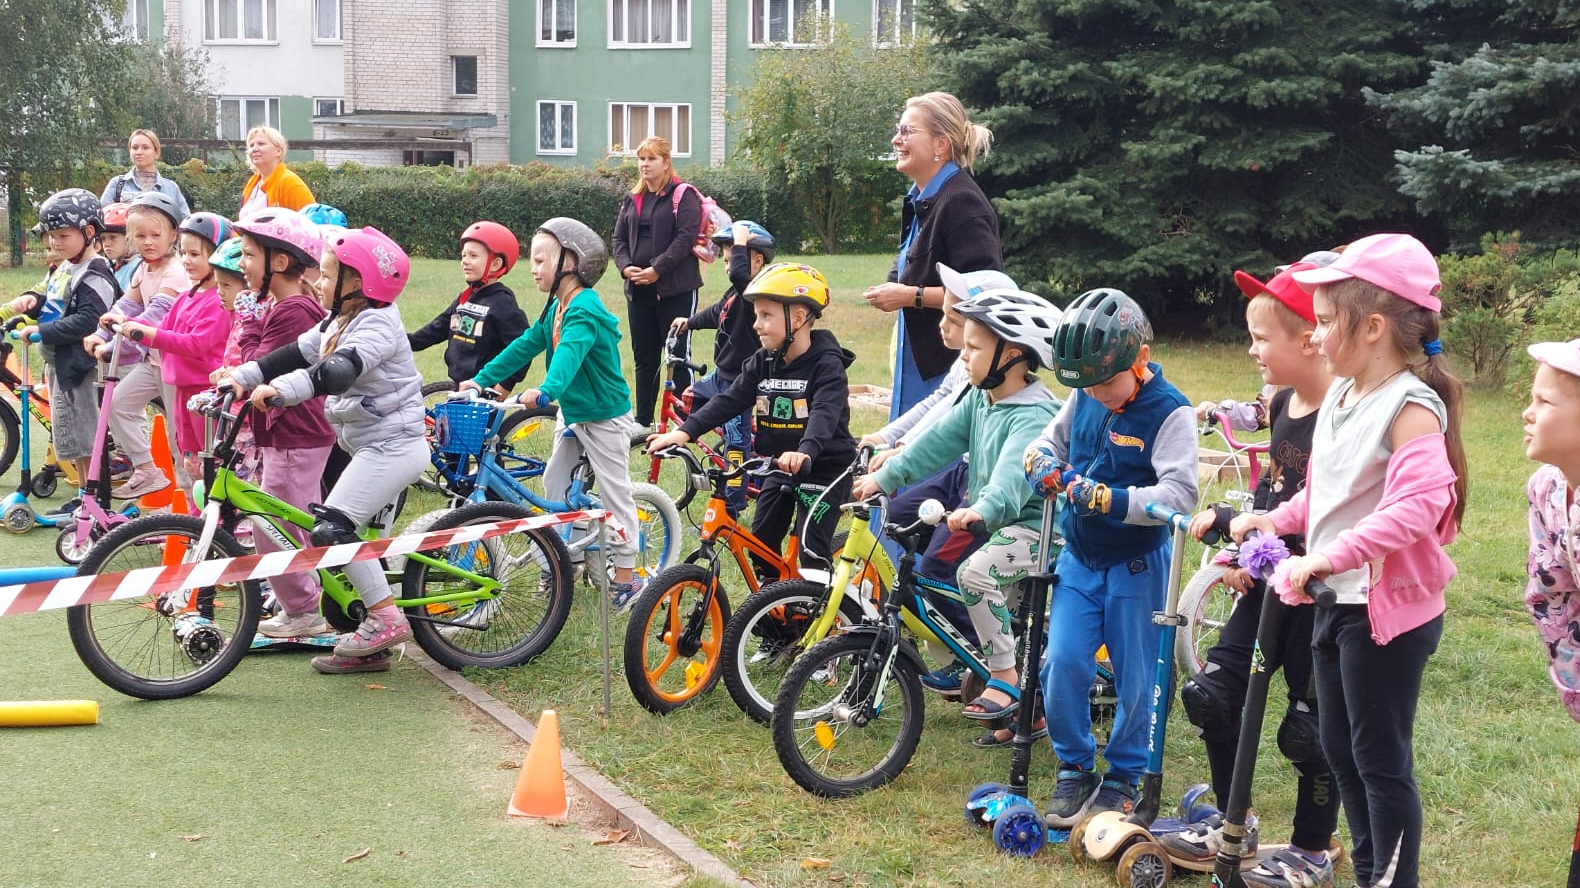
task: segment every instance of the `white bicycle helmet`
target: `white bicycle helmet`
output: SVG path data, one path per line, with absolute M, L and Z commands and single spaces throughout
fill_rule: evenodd
M 965 317 L 987 326 L 1003 341 L 1028 350 L 1037 359 L 1031 370 L 1054 365 L 1054 334 L 1061 322 L 1062 311 L 1042 298 L 1017 289 L 1004 288 L 984 291 L 961 301 L 954 309 Z

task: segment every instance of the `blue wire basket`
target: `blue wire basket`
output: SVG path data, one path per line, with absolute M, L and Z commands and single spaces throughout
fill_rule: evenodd
M 444 402 L 435 406 L 434 436 L 442 453 L 479 457 L 484 445 L 495 425 L 495 418 L 499 409 L 496 405 L 484 402 L 456 400 Z

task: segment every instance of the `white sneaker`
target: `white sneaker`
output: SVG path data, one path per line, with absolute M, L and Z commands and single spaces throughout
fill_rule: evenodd
M 124 483 L 112 489 L 111 496 L 115 499 L 132 499 L 161 491 L 170 486 L 170 481 L 157 468 L 147 467 L 137 467 Z
M 314 612 L 297 615 L 290 615 L 282 611 L 274 616 L 260 622 L 257 628 L 258 634 L 272 638 L 291 638 L 332 634 L 333 630 L 320 613 Z

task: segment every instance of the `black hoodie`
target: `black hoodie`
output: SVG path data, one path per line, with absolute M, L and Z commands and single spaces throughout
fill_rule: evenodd
M 776 457 L 788 451 L 799 451 L 811 457 L 810 477 L 830 476 L 844 471 L 855 456 L 856 444 L 849 430 L 849 390 L 846 368 L 854 362 L 855 354 L 841 347 L 831 331 L 813 330 L 809 350 L 787 364 L 771 357 L 767 350 L 760 349 L 745 360 L 739 374 L 727 391 L 711 399 L 680 427 L 693 438 L 752 407 L 756 425 L 753 445 L 757 455 Z
M 469 287 L 442 312 L 425 325 L 408 335 L 412 351 L 419 351 L 448 340 L 445 357 L 449 378 L 457 384 L 471 379 L 488 363 L 528 329 L 529 323 L 512 290 L 500 281 L 495 281 L 473 290 Z M 507 388 L 514 388 L 526 374 L 530 363 L 501 382 Z

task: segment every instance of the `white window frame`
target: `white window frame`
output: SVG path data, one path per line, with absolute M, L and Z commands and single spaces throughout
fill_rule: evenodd
M 918 35 L 917 8 L 918 0 L 873 0 L 872 16 L 873 28 L 873 45 L 880 48 L 892 48 L 915 39 Z M 893 33 L 886 33 L 879 30 L 885 6 L 892 12 L 888 13 L 893 16 Z M 910 24 L 909 33 L 904 32 L 905 8 L 909 6 L 910 16 Z
M 614 156 L 635 156 L 637 145 L 650 135 L 665 136 L 671 143 L 673 157 L 692 157 L 692 105 L 688 103 L 621 102 L 611 101 L 608 105 L 609 143 L 609 155 Z M 671 121 L 677 121 L 683 108 L 686 118 L 684 151 L 676 134 L 679 128 L 678 122 L 670 132 L 655 132 L 653 126 L 656 109 L 671 109 Z M 633 108 L 644 108 L 647 123 L 644 131 L 635 138 L 631 137 L 630 113 Z M 616 129 L 615 124 L 617 113 L 621 122 L 620 131 L 627 141 L 615 145 L 614 137 Z
M 537 18 L 536 45 L 540 47 L 573 48 L 577 46 L 577 15 L 576 0 L 571 0 L 570 7 L 571 18 L 570 25 L 570 35 L 568 39 L 562 39 L 558 36 L 561 30 L 559 18 L 559 0 L 537 0 Z M 545 25 L 545 12 L 549 20 L 548 27 L 553 37 L 546 39 L 542 36 Z
M 343 42 L 344 6 L 343 0 L 312 0 L 311 17 L 311 39 L 314 44 L 339 44 Z M 324 4 L 332 4 L 334 8 L 334 34 L 326 36 L 319 33 L 319 9 Z
M 684 29 L 684 39 L 636 41 L 629 40 L 629 17 L 633 6 L 639 4 L 647 11 L 647 34 L 653 34 L 653 6 L 656 0 L 607 0 L 608 47 L 634 49 L 682 49 L 691 47 L 691 20 L 692 0 L 667 0 L 670 4 L 670 34 L 678 34 Z M 627 20 L 623 24 L 618 20 L 623 17 Z
M 204 44 L 278 44 L 278 19 L 277 0 L 204 0 Z M 258 2 L 264 18 L 263 24 L 264 36 L 257 38 L 245 37 L 246 7 L 251 2 Z M 218 11 L 221 6 L 234 7 L 237 27 L 237 37 L 216 36 L 219 18 Z
M 346 99 L 338 97 L 315 97 L 313 100 L 313 117 L 342 116 L 346 114 Z M 322 114 L 321 103 L 334 103 L 335 111 L 331 114 Z
M 149 37 L 149 27 L 150 5 L 149 0 L 126 0 L 126 5 L 119 27 L 123 39 L 130 41 L 147 41 Z
M 578 117 L 577 102 L 560 100 L 538 100 L 537 105 L 537 114 L 535 122 L 537 154 L 547 156 L 572 156 L 577 153 L 578 133 Z M 542 139 L 542 116 L 545 108 L 553 108 L 556 133 L 556 145 L 551 148 L 545 148 Z M 561 128 L 564 112 L 567 108 L 570 112 L 570 147 L 559 144 L 565 134 Z
M 451 55 L 449 58 L 451 62 L 451 96 L 457 98 L 478 98 L 481 91 L 481 76 L 482 68 L 480 56 Z M 458 92 L 458 74 L 457 63 L 462 59 L 470 58 L 474 65 L 474 77 L 473 92 L 469 93 Z
M 280 99 L 276 96 L 239 96 L 226 95 L 214 97 L 216 105 L 216 138 L 225 139 L 224 130 L 224 107 L 226 103 L 238 103 L 239 131 L 235 141 L 244 140 L 248 130 L 260 124 L 279 129 L 280 107 Z M 259 121 L 248 121 L 247 116 L 247 102 L 264 102 L 264 119 Z
M 832 21 L 835 16 L 834 0 L 782 0 L 790 6 L 791 12 L 786 27 L 788 40 L 775 41 L 769 33 L 769 13 L 771 0 L 749 0 L 748 12 L 746 19 L 748 45 L 753 48 L 806 48 L 820 45 L 819 34 L 820 28 L 815 28 L 812 35 L 797 35 L 796 30 L 807 9 L 817 10 L 826 5 L 826 11 L 819 12 L 818 19 L 822 22 Z M 760 28 L 763 39 L 755 39 Z

